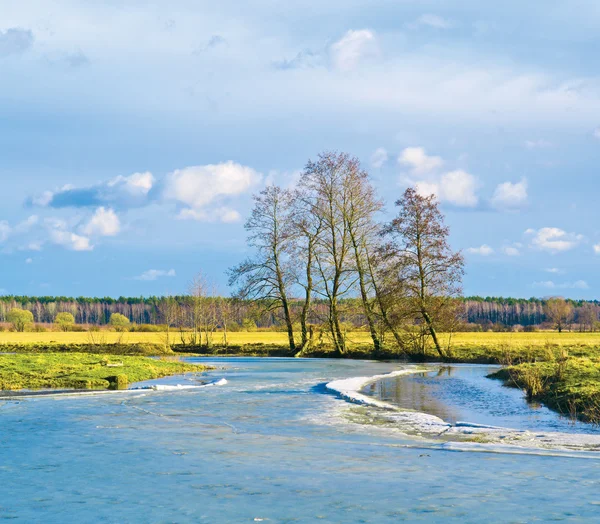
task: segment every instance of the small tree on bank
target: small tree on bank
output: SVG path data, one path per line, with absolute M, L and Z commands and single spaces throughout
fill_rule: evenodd
M 118 331 L 123 333 L 127 329 L 130 324 L 130 320 L 122 314 L 118 313 L 113 313 L 110 317 L 110 325 Z
M 237 297 L 263 302 L 268 310 L 278 310 L 282 312 L 288 336 L 289 347 L 292 352 L 296 351 L 289 295 L 289 289 L 294 279 L 290 256 L 293 246 L 293 231 L 291 227 L 292 193 L 277 186 L 268 186 L 254 197 L 255 204 L 251 216 L 244 226 L 249 233 L 248 243 L 255 251 L 255 255 L 229 271 L 229 286 L 238 286 Z
M 55 319 L 55 323 L 62 331 L 66 332 L 70 330 L 75 323 L 75 318 L 71 313 L 65 312 L 61 312 L 56 315 Z
M 573 308 L 565 299 L 558 297 L 550 298 L 546 303 L 545 311 L 547 316 L 560 334 L 566 326 L 569 324 L 573 317 Z
M 7 315 L 7 321 L 12 324 L 15 331 L 20 332 L 24 332 L 27 327 L 34 323 L 34 319 L 33 314 L 31 311 L 18 308 L 13 308 Z
M 384 248 L 386 262 L 393 277 L 396 281 L 396 299 L 401 301 L 405 316 L 416 322 L 420 340 L 430 336 L 439 355 L 444 358 L 444 353 L 437 332 L 449 328 L 456 319 L 456 300 L 461 294 L 461 284 L 464 271 L 464 262 L 461 254 L 452 251 L 448 243 L 449 229 L 444 224 L 444 218 L 440 211 L 435 196 L 421 196 L 414 188 L 409 188 L 397 202 L 398 212 L 397 217 L 384 227 L 383 235 L 387 242 Z

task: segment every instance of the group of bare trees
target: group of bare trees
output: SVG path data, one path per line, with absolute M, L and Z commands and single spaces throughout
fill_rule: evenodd
M 434 197 L 421 195 L 409 188 L 396 203 L 397 215 L 390 223 L 380 223 L 383 202 L 377 195 L 369 175 L 355 158 L 343 153 L 325 152 L 315 161 L 309 161 L 296 187 L 288 189 L 270 185 L 254 197 L 254 208 L 246 225 L 249 246 L 253 249 L 253 256 L 230 270 L 230 285 L 237 287 L 237 296 L 247 300 L 262 301 L 269 310 L 278 311 L 287 329 L 290 349 L 300 354 L 313 345 L 313 323 L 325 325 L 328 337 L 335 351 L 341 355 L 347 351 L 347 336 L 342 318 L 345 301 L 350 298 L 358 299 L 376 353 L 391 343 L 402 351 L 424 351 L 431 342 L 442 357 L 446 350 L 438 335 L 439 331 L 451 331 L 457 316 L 457 304 L 463 271 L 463 260 L 460 254 L 452 252 L 448 244 L 449 233 Z M 325 315 L 317 316 L 312 305 L 315 298 L 327 305 Z M 303 300 L 299 314 L 294 314 L 289 301 Z M 300 324 L 300 341 L 295 340 L 294 323 Z

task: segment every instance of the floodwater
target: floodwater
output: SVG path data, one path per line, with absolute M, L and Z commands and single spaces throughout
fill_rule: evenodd
M 227 384 L 206 388 L 127 393 L 89 397 L 58 397 L 11 400 L 0 404 L 0 518 L 26 522 L 147 522 L 386 522 L 406 520 L 429 522 L 521 522 L 559 520 L 574 522 L 600 519 L 600 453 L 551 453 L 521 448 L 510 449 L 484 444 L 469 449 L 448 443 L 410 437 L 392 428 L 352 421 L 347 414 L 359 408 L 327 390 L 325 384 L 333 380 L 390 373 L 403 366 L 391 363 L 287 359 L 222 359 L 201 361 L 220 367 L 201 380 L 227 379 Z M 464 407 L 448 395 L 448 408 L 456 417 L 485 415 L 486 409 Z M 196 377 L 172 377 L 159 383 L 195 385 Z M 500 385 L 490 380 L 490 389 Z M 442 385 L 445 392 L 454 386 Z

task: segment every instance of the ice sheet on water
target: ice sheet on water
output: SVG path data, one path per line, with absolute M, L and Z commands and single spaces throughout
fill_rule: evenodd
M 390 403 L 373 398 L 360 392 L 368 385 L 386 378 L 422 372 L 422 368 L 411 366 L 387 374 L 368 377 L 355 377 L 333 381 L 326 385 L 327 389 L 336 393 L 342 398 L 352 403 L 372 408 L 369 419 L 384 422 L 394 429 L 406 434 L 431 439 L 442 439 L 448 442 L 462 443 L 467 446 L 475 442 L 479 446 L 508 446 L 512 448 L 581 451 L 600 451 L 600 436 L 592 434 L 576 434 L 553 432 L 537 432 L 492 426 L 468 422 L 457 422 L 454 426 L 434 415 L 400 408 Z

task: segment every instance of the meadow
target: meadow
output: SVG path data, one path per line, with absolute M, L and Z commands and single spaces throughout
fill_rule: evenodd
M 573 354 L 584 356 L 600 354 L 600 333 L 561 332 L 553 332 L 511 333 L 483 332 L 456 333 L 451 336 L 452 358 L 465 361 L 477 359 L 486 360 L 494 360 L 507 353 L 525 357 L 541 356 L 549 348 L 564 348 Z M 0 345 L 28 345 L 35 346 L 105 344 L 137 345 L 141 344 L 164 345 L 166 341 L 166 333 L 156 333 L 130 332 L 122 333 L 106 331 L 92 333 L 82 332 L 0 332 Z M 287 348 L 287 334 L 283 332 L 232 332 L 227 334 L 228 345 L 235 347 L 261 345 Z M 354 331 L 347 334 L 349 349 L 366 348 L 370 343 L 370 338 L 367 332 Z M 217 332 L 213 337 L 214 346 L 223 346 L 223 333 Z M 181 342 L 178 332 L 170 332 L 170 343 L 176 345 Z M 441 335 L 445 346 L 448 341 L 448 335 Z M 326 338 L 323 343 L 327 345 Z

